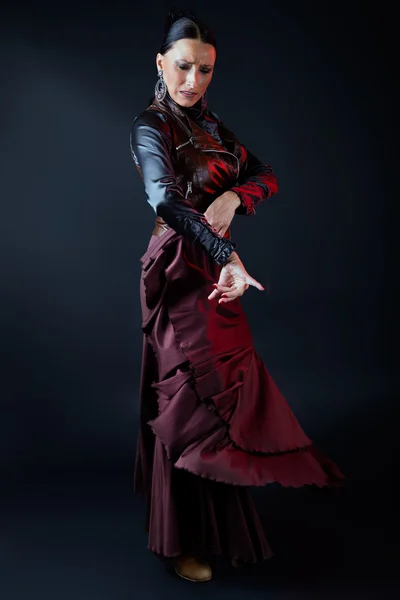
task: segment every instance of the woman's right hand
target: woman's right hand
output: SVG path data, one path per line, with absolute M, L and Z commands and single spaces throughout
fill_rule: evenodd
M 214 289 L 208 297 L 209 300 L 219 298 L 219 303 L 224 303 L 232 301 L 241 296 L 248 288 L 251 285 L 263 292 L 264 288 L 260 283 L 249 275 L 236 252 L 232 252 L 227 261 L 223 266 L 221 270 L 218 282 L 213 284 Z

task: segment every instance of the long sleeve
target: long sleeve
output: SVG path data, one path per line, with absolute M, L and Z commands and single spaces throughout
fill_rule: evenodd
M 207 221 L 204 215 L 195 210 L 189 201 L 185 199 L 182 188 L 178 185 L 171 158 L 172 141 L 170 128 L 163 114 L 159 112 L 149 110 L 144 112 L 135 119 L 131 129 L 130 142 L 132 156 L 144 183 L 147 200 L 157 214 L 173 229 L 193 242 L 202 246 L 220 266 L 224 263 L 237 245 L 233 242 L 219 235 Z
M 245 160 L 239 174 L 238 184 L 230 189 L 236 192 L 242 202 L 236 210 L 236 214 L 242 214 L 251 216 L 255 214 L 255 207 L 262 202 L 276 193 L 278 189 L 277 180 L 275 175 L 269 165 L 263 163 L 251 153 L 248 149 L 242 145 L 242 150 L 245 154 Z

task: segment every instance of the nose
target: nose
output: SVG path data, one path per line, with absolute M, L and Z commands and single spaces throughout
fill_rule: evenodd
M 187 76 L 186 80 L 189 87 L 191 88 L 195 88 L 198 86 L 200 79 L 200 73 L 195 70 L 196 69 L 191 69 Z

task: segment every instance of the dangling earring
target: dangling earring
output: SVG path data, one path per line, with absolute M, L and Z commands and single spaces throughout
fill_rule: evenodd
M 160 69 L 158 73 L 159 78 L 155 86 L 155 97 L 156 97 L 158 101 L 162 101 L 165 97 L 167 89 L 166 86 L 163 76 L 163 71 Z
M 201 99 L 201 112 L 204 112 L 207 106 L 207 90 L 206 90 L 203 95 Z

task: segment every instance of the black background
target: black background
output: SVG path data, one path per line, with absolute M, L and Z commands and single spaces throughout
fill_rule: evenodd
M 143 502 L 132 495 L 133 467 L 137 430 L 141 343 L 139 292 L 140 258 L 146 247 L 155 220 L 129 152 L 129 131 L 133 118 L 146 107 L 158 76 L 155 63 L 169 2 L 141 3 L 36 2 L 3 5 L 0 25 L 1 103 L 0 171 L 1 191 L 1 332 L 3 351 L 1 389 L 0 456 L 3 532 L 0 537 L 6 593 L 1 598 L 127 598 L 158 594 L 158 585 L 171 586 L 165 593 L 193 593 L 183 582 L 173 580 L 146 550 Z M 394 264 L 395 216 L 390 207 L 396 196 L 396 38 L 395 18 L 384 3 L 291 2 L 234 3 L 225 1 L 189 4 L 217 33 L 217 63 L 208 95 L 210 107 L 254 154 L 274 167 L 280 187 L 277 195 L 258 208 L 254 218 L 236 217 L 232 229 L 240 257 L 250 273 L 268 288 L 263 294 L 252 288 L 242 297 L 257 349 L 308 435 L 337 462 L 349 479 L 344 491 L 294 490 L 272 485 L 254 492 L 277 556 L 245 579 L 250 594 L 281 594 L 296 588 L 299 597 L 309 598 L 310 586 L 317 585 L 321 596 L 363 591 L 363 595 L 388 592 L 396 577 L 395 481 L 398 470 L 397 343 L 390 347 L 398 282 Z M 220 576 L 232 598 L 238 576 L 222 566 Z

